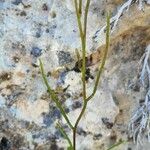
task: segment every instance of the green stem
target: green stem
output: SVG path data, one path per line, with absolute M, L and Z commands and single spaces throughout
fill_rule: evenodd
M 86 100 L 88 101 L 93 98 L 97 90 L 98 85 L 102 72 L 105 65 L 106 60 L 109 47 L 109 42 L 110 28 L 110 15 L 107 14 L 107 24 L 106 39 L 106 46 L 105 50 L 104 57 L 101 64 L 99 68 L 99 70 L 97 74 L 95 85 L 92 93 Z
M 86 39 L 87 25 L 87 19 L 88 13 L 90 2 L 90 0 L 87 0 L 85 11 L 84 18 L 84 30 L 83 37 L 81 37 L 81 39 L 82 43 L 81 41 L 82 47 L 82 75 L 83 89 L 83 100 L 86 100 L 86 78 L 85 80 L 86 72 Z
M 80 37 L 83 37 L 82 24 L 80 18 L 81 18 L 78 10 L 78 5 L 77 0 L 74 0 L 75 8 L 77 19 L 79 29 L 80 35 Z
M 70 128 L 73 129 L 73 127 L 65 112 L 63 108 L 59 102 L 59 100 L 55 93 L 51 88 L 46 77 L 43 65 L 41 59 L 40 61 L 40 68 L 43 79 L 49 93 L 53 101 L 55 102 L 56 106 L 60 109 L 61 113 L 65 119 Z
M 120 142 L 116 143 L 106 150 L 111 150 L 116 148 L 122 144 L 124 144 L 128 142 L 126 141 L 118 141 Z
M 77 0 L 74 0 L 76 13 L 78 25 L 80 34 L 81 41 L 82 47 L 82 61 L 83 59 L 82 64 L 82 76 L 83 90 L 83 96 L 85 100 L 86 98 L 86 88 L 85 73 L 86 73 L 85 66 L 85 61 L 86 53 L 86 49 L 85 34 L 84 36 L 85 32 L 84 34 L 83 32 L 81 20 L 81 16 L 78 9 L 78 5 Z
M 76 147 L 76 131 L 79 123 L 86 109 L 87 105 L 87 101 L 84 100 L 84 104 L 81 112 L 80 113 L 79 117 L 78 117 L 73 130 L 73 146 L 74 150 L 77 150 L 75 149 Z
M 87 0 L 86 6 L 85 8 L 84 21 L 84 25 L 82 30 L 81 16 L 80 14 L 82 7 L 82 0 L 80 0 L 79 11 L 78 9 L 77 0 L 74 0 L 75 4 L 76 13 L 78 24 L 80 35 L 82 47 L 82 78 L 83 92 L 83 96 L 84 104 L 79 116 L 76 121 L 73 131 L 73 149 L 76 150 L 76 131 L 79 123 L 85 111 L 87 106 L 86 95 L 86 82 L 85 78 L 86 72 L 86 40 L 87 24 L 87 19 L 88 13 L 90 2 L 90 0 Z
M 57 127 L 60 131 L 64 137 L 68 142 L 71 148 L 73 149 L 72 143 L 70 139 L 64 130 L 59 123 L 57 123 Z
M 76 130 L 78 129 L 74 128 L 73 131 L 73 150 L 76 150 Z
M 81 16 L 82 12 L 82 0 L 80 0 L 79 3 L 79 13 Z
M 85 11 L 84 20 L 84 40 L 86 44 L 86 40 L 87 26 L 87 21 L 88 13 L 90 2 L 90 0 L 87 0 Z
M 81 120 L 82 117 L 86 109 L 87 105 L 87 101 L 84 101 L 84 104 L 81 112 L 80 113 L 79 117 L 78 117 L 76 122 L 74 128 L 77 128 L 78 125 L 80 120 Z

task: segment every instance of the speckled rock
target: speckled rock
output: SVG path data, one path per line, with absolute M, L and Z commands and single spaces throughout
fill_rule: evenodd
M 81 49 L 80 42 L 73 1 L 69 0 L 5 0 L 1 0 L 0 3 L 0 149 L 9 150 L 9 149 L 24 150 L 61 150 L 66 149 L 67 143 L 64 139 L 61 134 L 55 126 L 58 120 L 62 123 L 69 136 L 72 134 L 67 126 L 65 121 L 60 112 L 50 98 L 41 76 L 39 66 L 39 57 L 43 62 L 48 80 L 52 88 L 56 90 L 63 106 L 71 121 L 74 123 L 81 110 L 82 104 L 81 94 L 82 86 L 81 73 L 72 70 L 77 59 L 75 53 L 75 48 Z M 138 63 L 139 59 L 133 60 L 129 58 L 126 62 L 121 59 L 124 55 L 116 50 L 112 57 L 109 57 L 97 91 L 95 96 L 89 103 L 86 111 L 79 125 L 77 137 L 77 150 L 104 150 L 117 141 L 127 139 L 127 129 L 129 118 L 132 112 L 138 104 L 138 100 L 144 98 L 144 91 L 140 92 L 134 89 L 129 89 L 128 86 L 137 74 Z M 92 0 L 90 6 L 87 39 L 87 53 L 92 53 L 99 44 L 104 44 L 105 39 L 105 35 L 100 35 L 100 40 L 96 44 L 92 38 L 97 30 L 105 24 L 106 10 L 111 10 L 114 15 L 118 8 L 123 1 L 118 1 Z M 93 78 L 87 79 L 87 94 L 90 95 L 94 86 L 94 79 L 96 75 L 96 66 L 90 68 Z M 121 18 L 118 27 L 113 36 L 120 34 L 123 30 L 131 27 L 123 23 Z M 118 148 L 126 150 L 128 148 L 135 147 L 132 142 Z M 133 6 L 130 11 L 132 12 L 130 17 L 139 11 Z M 145 20 L 145 24 L 150 24 L 150 20 Z M 138 25 L 142 23 L 140 21 Z M 146 5 L 145 7 L 150 7 Z

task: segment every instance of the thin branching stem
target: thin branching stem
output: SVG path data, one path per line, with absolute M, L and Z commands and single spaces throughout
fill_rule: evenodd
M 110 28 L 110 16 L 108 13 L 107 18 L 107 23 L 106 38 L 106 46 L 105 50 L 104 57 L 101 64 L 99 68 L 99 70 L 97 74 L 95 85 L 92 93 L 86 100 L 88 101 L 93 98 L 97 90 L 97 89 L 99 82 L 103 69 L 105 65 L 106 60 L 109 47 L 109 42 Z
M 78 10 L 78 4 L 77 0 L 74 0 L 75 8 L 77 19 L 79 29 L 80 33 L 80 37 L 83 37 L 82 24 L 80 19 L 81 17 Z M 82 42 L 82 41 L 81 40 L 81 42 Z
M 86 78 L 85 80 L 86 72 L 86 40 L 87 26 L 87 20 L 89 8 L 90 2 L 90 0 L 87 0 L 85 9 L 84 20 L 83 33 L 83 37 L 81 37 L 81 41 L 83 41 L 82 44 L 82 75 L 83 89 L 83 99 L 85 102 L 86 98 Z
M 58 123 L 57 124 L 57 128 L 59 129 L 61 133 L 68 142 L 68 143 L 71 149 L 72 148 L 73 150 L 73 146 L 72 143 L 70 139 L 64 130 L 62 126 Z
M 78 125 L 87 107 L 87 104 L 89 100 L 93 97 L 97 90 L 98 83 L 103 69 L 104 67 L 108 51 L 109 45 L 109 41 L 110 23 L 110 16 L 107 16 L 107 23 L 106 42 L 106 48 L 103 60 L 99 70 L 97 76 L 93 92 L 87 99 L 86 94 L 86 42 L 87 24 L 87 20 L 90 3 L 90 0 L 87 0 L 86 3 L 84 15 L 83 26 L 82 28 L 82 22 L 81 18 L 82 12 L 82 0 L 74 0 L 75 7 L 78 25 L 80 36 L 82 48 L 82 70 L 81 68 L 82 75 L 82 79 L 83 93 L 82 98 L 83 96 L 83 106 L 81 111 L 76 121 L 74 126 L 73 126 L 65 112 L 57 96 L 53 90 L 51 88 L 48 82 L 47 78 L 45 74 L 43 65 L 41 59 L 40 62 L 40 67 L 43 79 L 48 91 L 50 95 L 52 100 L 56 103 L 56 106 L 60 109 L 61 113 L 65 119 L 68 125 L 71 129 L 73 133 L 73 145 L 70 139 L 62 127 L 58 124 L 57 126 L 64 137 L 68 142 L 70 146 L 71 149 L 76 150 L 76 134 Z M 79 6 L 78 4 L 79 1 Z
M 89 9 L 90 1 L 91 0 L 87 0 L 85 11 L 84 20 L 84 39 L 86 44 L 86 40 L 87 26 L 87 19 L 89 10 L 88 12 Z
M 78 14 L 80 13 L 77 8 L 77 1 L 75 0 L 76 16 L 77 16 L 79 31 L 80 31 L 80 35 L 82 47 L 82 76 L 83 92 L 83 98 L 84 102 L 83 107 L 80 113 L 79 117 L 78 117 L 74 127 L 73 134 L 73 146 L 74 150 L 76 149 L 76 133 L 77 127 L 85 111 L 87 106 L 86 95 L 86 82 L 85 78 L 86 74 L 86 40 L 87 24 L 87 19 L 88 13 L 90 2 L 90 0 L 87 0 L 86 7 L 85 6 L 84 21 L 84 25 L 82 29 L 81 16 Z
M 79 0 L 79 14 L 82 15 L 82 0 Z
M 75 150 L 76 146 L 76 133 L 78 125 L 86 109 L 87 105 L 87 101 L 84 101 L 84 104 L 81 112 L 80 113 L 79 117 L 78 117 L 74 127 L 73 134 L 73 144 L 74 150 Z
M 51 98 L 55 103 L 58 108 L 60 109 L 61 113 L 65 119 L 70 128 L 73 129 L 73 126 L 70 121 L 66 114 L 66 113 L 63 108 L 59 101 L 59 100 L 55 93 L 51 88 L 46 77 L 43 65 L 42 61 L 40 59 L 40 68 L 43 79 L 46 86 L 49 94 L 50 94 Z
M 106 150 L 112 150 L 116 148 L 122 144 L 125 144 L 127 142 L 125 141 L 120 141 L 116 143 Z
M 77 19 L 79 29 L 81 42 L 82 48 L 82 61 L 83 59 L 82 64 L 82 75 L 83 91 L 83 96 L 85 100 L 86 98 L 86 82 L 85 78 L 86 72 L 85 64 L 86 62 L 85 63 L 86 55 L 86 39 L 85 32 L 84 32 L 86 29 L 85 25 L 86 27 L 87 23 L 84 23 L 84 29 L 83 31 L 82 25 L 81 16 L 79 12 L 78 5 L 78 4 L 77 0 L 74 0 L 75 7 Z M 88 9 L 84 10 L 87 11 L 87 12 L 85 12 L 84 20 L 87 21 L 87 20 Z M 89 2 L 87 2 L 91 0 L 87 0 L 87 1 L 86 8 L 90 7 L 88 6 L 87 5 L 89 5 Z

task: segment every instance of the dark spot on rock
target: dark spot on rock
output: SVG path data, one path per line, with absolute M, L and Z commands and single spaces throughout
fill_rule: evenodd
M 52 28 L 55 29 L 57 28 L 57 25 L 53 25 Z
M 41 31 L 37 31 L 35 35 L 36 38 L 40 38 L 41 36 Z
M 20 5 L 18 4 L 22 3 L 22 0 L 14 0 L 12 3 L 12 4 L 16 5 Z
M 42 135 L 40 133 L 36 134 L 38 133 L 32 135 L 33 140 L 34 139 L 36 139 L 40 137 Z
M 94 12 L 99 10 L 99 8 L 95 6 L 93 9 Z
M 86 136 L 88 135 L 86 134 L 90 134 L 89 133 L 85 131 L 81 128 L 79 128 L 81 127 L 77 128 L 77 133 L 80 135 L 85 137 Z
M 21 146 L 24 146 L 25 142 L 24 144 L 24 137 L 18 134 L 14 136 L 13 135 L 12 144 L 14 149 L 20 149 Z
M 49 36 L 52 38 L 54 38 L 55 32 L 56 27 L 57 29 L 57 24 L 54 22 L 52 22 L 48 28 L 49 32 Z
M 0 81 L 3 81 L 10 80 L 12 75 L 10 74 L 12 73 L 9 73 L 5 72 L 7 73 L 2 73 L 0 76 Z
M 140 86 L 141 85 L 138 84 L 134 85 L 132 89 L 136 92 L 139 92 L 140 90 Z
M 70 112 L 69 108 L 65 108 L 65 112 L 68 113 Z
M 93 59 L 93 56 L 91 54 L 90 57 L 89 61 L 91 61 L 88 63 L 92 63 Z
M 71 56 L 69 52 L 59 51 L 58 55 L 59 63 L 60 65 L 64 65 L 68 63 L 70 63 L 74 60 L 71 58 Z
M 119 102 L 116 96 L 114 95 L 113 94 L 113 100 L 114 102 L 118 107 L 119 103 Z
M 97 35 L 94 35 L 92 38 L 93 40 L 97 38 Z M 94 41 L 95 43 L 97 42 L 95 41 Z
M 36 74 L 32 74 L 32 78 L 36 78 Z
M 38 26 L 35 36 L 35 37 L 40 38 L 42 34 L 41 24 L 40 26 L 39 24 L 39 28 Z
M 78 65 L 78 61 L 77 63 L 76 61 L 75 66 L 72 70 L 78 73 L 82 72 L 81 71 L 80 67 Z
M 102 134 L 100 133 L 93 135 L 93 140 L 99 140 L 102 136 Z
M 32 62 L 32 66 L 36 68 L 39 67 L 37 64 L 33 63 Z
M 43 114 L 43 123 L 47 126 L 52 126 L 50 125 L 54 122 L 53 121 L 51 117 L 50 114 Z
M 102 118 L 102 121 L 105 126 L 109 129 L 111 129 L 113 127 L 113 123 L 108 120 L 110 119 L 106 118 Z
M 55 11 L 52 11 L 51 13 L 51 17 L 54 18 L 56 18 L 56 14 Z
M 120 115 L 124 114 L 123 113 L 123 110 L 121 108 L 119 111 Z
M 23 3 L 22 3 L 25 9 L 32 7 L 30 6 L 32 5 L 26 5 Z
M 103 9 L 101 12 L 102 17 L 103 16 L 105 15 L 105 11 Z
M 14 103 L 15 102 L 16 102 L 17 97 L 19 97 L 23 92 L 20 90 L 14 90 L 9 96 L 8 94 L 6 98 L 7 102 L 7 107 L 11 107 Z
M 21 122 L 21 126 L 22 128 L 26 128 L 26 129 L 30 126 L 30 122 L 23 120 Z
M 74 110 L 78 108 L 81 108 L 82 107 L 82 103 L 79 101 L 75 101 L 72 106 L 73 111 Z
M 42 10 L 45 11 L 49 10 L 48 9 L 48 7 L 46 3 L 45 2 L 42 6 Z
M 26 50 L 25 45 L 24 45 L 19 42 L 15 43 L 12 43 L 12 49 L 14 49 L 14 51 L 17 50 L 19 50 L 19 54 L 24 55 L 22 56 L 26 55 Z
M 116 144 L 117 142 L 117 136 L 115 131 L 113 130 L 112 130 L 109 141 L 110 146 Z
M 9 140 L 5 137 L 2 137 L 0 144 L 0 149 L 3 150 L 10 150 L 10 144 Z
M 49 29 L 47 27 L 46 32 L 47 33 L 49 33 Z
M 87 82 L 89 79 L 89 78 L 86 74 L 85 79 Z
M 56 119 L 60 119 L 61 118 L 61 114 L 59 109 L 54 106 L 50 106 L 50 113 L 49 113 L 51 117 L 51 118 Z
M 120 134 L 125 134 L 127 132 L 124 130 L 120 132 L 122 133 Z
M 59 150 L 59 147 L 57 145 L 56 140 L 57 139 L 53 138 L 52 137 L 51 141 L 50 145 L 51 143 L 50 150 Z
M 3 93 L 1 94 L 3 98 L 4 97 L 7 95 Z M 2 90 L 1 88 L 0 90 Z
M 110 136 L 110 140 L 114 142 L 115 143 L 117 139 L 117 136 L 115 132 L 113 131 L 111 135 Z
M 20 16 L 26 16 L 27 15 L 25 11 L 22 11 L 20 14 Z
M 47 77 L 51 76 L 52 73 L 49 71 L 47 73 Z
M 65 80 L 67 73 L 68 72 L 64 71 L 60 73 L 57 83 L 57 85 L 60 85 L 65 83 Z M 64 91 L 65 92 L 67 89 Z
M 35 56 L 33 57 L 37 57 L 41 56 L 42 52 L 42 49 L 41 49 L 37 47 L 33 47 L 31 51 L 31 55 Z
M 19 57 L 15 56 L 14 55 L 13 59 L 15 63 L 18 63 L 20 59 Z
M 1 127 L 0 125 L 0 130 L 8 130 L 10 126 L 7 118 L 6 120 L 0 121 Z
M 56 139 L 62 138 L 63 136 L 63 134 L 59 131 L 61 130 L 56 130 L 54 134 Z
M 58 145 L 57 147 L 56 143 L 52 144 L 51 143 L 50 150 L 59 150 Z
M 129 134 L 127 138 L 128 142 L 133 142 L 133 136 L 129 136 Z
M 138 82 L 134 83 L 134 84 L 129 81 L 127 82 L 129 82 L 128 87 L 134 91 L 137 92 L 141 91 L 140 90 L 140 85 L 141 87 L 140 82 Z M 140 78 L 140 76 L 138 74 L 138 78 Z
M 145 100 L 144 99 L 140 99 L 139 102 L 140 106 L 142 106 L 144 104 Z
M 127 150 L 132 150 L 132 147 L 131 149 L 129 146 Z
M 72 70 L 79 73 L 80 71 L 81 73 L 82 64 L 82 60 L 80 60 L 76 62 L 74 68 Z M 92 79 L 94 79 L 93 75 L 90 73 L 90 68 L 86 68 L 86 74 L 85 78 L 87 82 L 89 78 Z M 91 56 L 89 60 L 87 57 L 86 58 L 86 65 L 87 67 L 90 63 L 91 62 L 90 59 L 92 59 L 92 58 Z
M 95 78 L 91 75 L 90 70 L 89 68 L 86 68 L 86 79 L 85 77 L 86 81 L 90 78 L 93 79 Z
M 63 88 L 63 93 L 65 93 L 70 86 L 69 84 L 67 87 Z M 65 95 L 66 97 L 66 94 Z M 68 96 L 68 95 L 67 94 L 67 96 Z
M 30 71 L 30 69 L 27 69 L 26 72 L 29 73 Z
M 66 98 L 70 98 L 71 96 L 71 94 L 69 93 L 65 93 Z

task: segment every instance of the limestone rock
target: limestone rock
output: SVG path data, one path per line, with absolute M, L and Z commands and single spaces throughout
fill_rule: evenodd
M 64 108 L 70 119 L 74 122 L 81 110 L 82 104 L 81 94 L 82 89 L 81 72 L 75 72 L 72 68 L 77 60 L 75 56 L 75 49 L 78 48 L 80 53 L 81 47 L 74 6 L 72 0 L 10 0 L 1 0 L 0 3 L 0 149 L 45 150 L 66 149 L 67 143 L 55 126 L 58 120 L 63 124 L 66 131 L 71 137 L 71 133 L 59 111 L 54 104 L 48 95 L 47 90 L 43 82 L 39 67 L 39 57 L 43 62 L 44 66 L 49 83 L 54 90 L 55 88 Z M 134 38 L 139 38 L 142 28 L 149 27 L 150 23 L 150 9 L 148 0 L 144 12 L 139 10 L 137 4 L 133 4 L 128 11 L 120 19 L 115 31 L 111 36 L 114 40 L 110 48 L 113 54 L 108 57 L 104 72 L 103 72 L 98 90 L 94 98 L 89 103 L 83 118 L 79 125 L 77 139 L 77 149 L 82 150 L 104 150 L 121 139 L 127 139 L 127 128 L 130 117 L 133 111 L 138 105 L 138 101 L 144 98 L 145 91 L 140 90 L 138 85 L 134 87 L 130 86 L 134 81 L 138 74 L 138 62 L 144 51 L 144 45 L 139 44 Z M 99 38 L 98 43 L 94 42 L 93 37 L 95 33 L 100 28 L 105 25 L 106 15 L 106 10 L 111 10 L 113 16 L 124 1 L 98 0 L 91 1 L 88 23 L 87 44 L 87 53 L 90 54 L 105 42 L 105 33 L 95 38 Z M 123 36 L 126 30 L 131 31 L 134 23 L 134 27 L 139 26 L 138 31 L 133 32 L 133 36 L 126 41 L 128 42 L 123 42 Z M 94 86 L 94 79 L 90 78 L 87 81 L 87 93 L 90 95 Z M 91 74 L 95 79 L 97 65 L 90 68 Z M 118 148 L 123 149 L 130 147 L 136 148 L 132 143 L 128 143 Z M 144 32 L 143 35 L 147 35 L 147 42 L 150 41 L 149 33 Z M 117 45 L 115 42 L 120 40 L 120 44 Z

